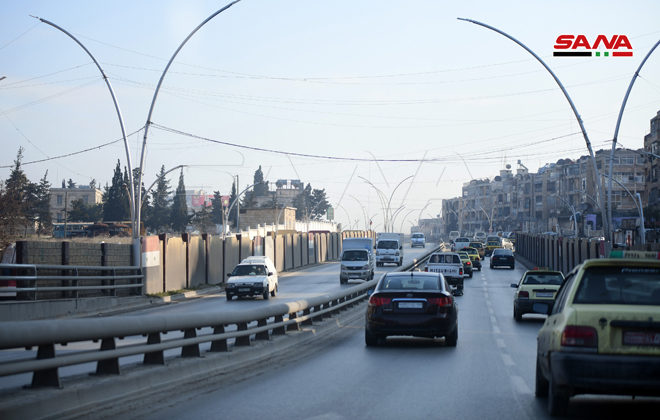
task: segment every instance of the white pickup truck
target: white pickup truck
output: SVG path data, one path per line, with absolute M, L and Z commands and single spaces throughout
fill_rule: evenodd
M 433 253 L 429 258 L 425 267 L 425 271 L 428 272 L 439 273 L 443 275 L 449 284 L 457 289 L 454 295 L 463 295 L 463 289 L 464 275 L 463 264 L 458 253 Z

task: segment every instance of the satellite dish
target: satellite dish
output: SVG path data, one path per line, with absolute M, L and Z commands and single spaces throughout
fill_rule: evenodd
M 511 169 L 511 165 L 509 164 L 507 164 L 506 167 L 506 169 Z
M 584 211 L 588 209 L 588 207 L 586 203 L 583 203 L 578 206 L 580 210 Z

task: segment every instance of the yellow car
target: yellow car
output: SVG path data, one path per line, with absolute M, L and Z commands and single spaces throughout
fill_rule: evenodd
M 502 244 L 501 241 L 497 241 L 493 240 L 487 242 L 485 248 L 485 254 L 486 256 L 490 256 L 492 254 L 493 250 L 497 249 L 502 248 Z
M 522 277 L 518 283 L 512 283 L 511 287 L 517 289 L 514 295 L 513 310 L 513 316 L 517 322 L 522 321 L 522 315 L 528 313 L 534 313 L 533 306 L 536 303 L 552 303 L 564 279 L 563 273 L 559 271 L 539 270 L 532 270 L 524 273 Z
M 550 414 L 555 416 L 568 414 L 570 396 L 581 394 L 604 394 L 646 396 L 660 396 L 660 252 L 647 252 L 613 251 L 609 258 L 587 260 L 573 269 L 567 276 L 553 304 L 534 303 L 534 311 L 550 313 L 537 337 L 536 397 L 547 397 Z
M 465 247 L 459 251 L 463 251 L 467 253 L 471 261 L 473 270 L 474 269 L 479 269 L 479 271 L 481 271 L 482 265 L 480 256 L 478 250 L 472 247 Z
M 485 257 L 485 248 L 483 243 L 478 241 L 472 241 L 474 242 L 470 242 L 469 247 L 474 248 L 478 251 L 479 257 L 483 260 Z
M 470 278 L 474 277 L 473 276 L 473 267 L 470 256 L 469 257 L 468 253 L 463 250 L 455 252 L 460 256 L 461 261 L 463 264 L 465 276 L 466 275 Z

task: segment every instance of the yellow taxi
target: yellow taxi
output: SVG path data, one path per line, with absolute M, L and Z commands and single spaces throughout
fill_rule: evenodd
M 473 266 L 469 254 L 463 250 L 455 252 L 459 255 L 459 256 L 463 264 L 464 270 L 464 278 L 466 274 L 468 278 L 473 278 Z
M 551 416 L 568 415 L 570 397 L 579 394 L 604 394 L 646 396 L 660 396 L 660 252 L 613 251 L 608 259 L 590 259 L 575 267 L 567 276 L 553 304 L 536 303 L 533 308 L 540 313 L 545 309 L 548 316 L 537 337 L 536 397 L 548 397 L 548 406 Z
M 554 301 L 556 294 L 564 280 L 563 272 L 559 271 L 551 271 L 547 268 L 535 268 L 534 270 L 526 271 L 523 275 L 518 283 L 512 283 L 511 287 L 516 289 L 514 294 L 513 311 L 513 317 L 518 322 L 522 321 L 522 315 L 529 313 L 534 313 L 533 306 L 536 303 L 550 303 Z
M 495 248 L 496 249 L 502 248 L 502 244 L 501 240 L 490 240 L 486 242 L 485 251 L 485 256 L 490 256 Z
M 469 257 L 472 264 L 472 268 L 475 269 L 479 269 L 479 271 L 481 271 L 482 265 L 480 256 L 478 250 L 472 247 L 464 247 L 459 251 L 463 251 L 467 253 Z
M 479 256 L 482 261 L 485 257 L 485 248 L 483 243 L 478 241 L 474 241 L 469 243 L 469 247 L 474 248 L 478 251 Z

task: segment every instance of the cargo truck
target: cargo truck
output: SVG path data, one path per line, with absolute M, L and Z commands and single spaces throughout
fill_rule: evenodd
M 376 262 L 377 266 L 382 266 L 386 263 L 391 263 L 400 266 L 402 265 L 404 256 L 404 249 L 403 245 L 404 237 L 404 233 L 394 233 L 385 232 L 381 233 L 377 233 L 376 254 Z

